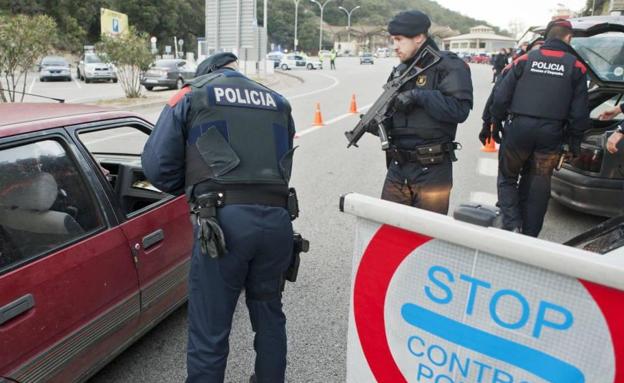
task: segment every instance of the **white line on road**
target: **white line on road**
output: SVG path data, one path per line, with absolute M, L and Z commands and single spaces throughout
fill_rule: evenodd
M 330 86 L 313 91 L 293 96 L 285 96 L 287 100 L 291 101 L 292 100 L 312 95 L 324 92 L 329 90 L 339 85 L 340 81 L 336 77 L 320 73 L 317 74 L 319 75 L 330 79 L 334 81 L 333 82 Z
M 28 93 L 32 93 L 33 88 L 35 83 L 37 79 L 37 78 L 35 75 L 32 81 L 30 87 L 29 85 Z
M 296 136 L 298 138 L 313 132 L 322 128 L 325 126 L 331 125 L 337 122 L 347 118 L 351 116 L 357 116 L 357 114 L 350 113 L 346 113 L 346 114 L 341 115 L 325 122 L 323 126 L 314 126 L 297 133 Z M 372 106 L 372 103 L 367 105 L 360 108 L 360 112 L 364 111 Z
M 483 158 L 479 158 L 477 166 L 477 173 L 480 175 L 493 177 L 497 176 L 498 172 L 498 159 Z
M 79 89 L 83 89 L 82 88 L 80 84 L 80 81 L 78 77 L 76 77 L 75 79 L 74 77 L 74 82 L 77 86 Z
M 495 206 L 498 200 L 497 195 L 493 194 L 494 193 L 480 192 L 471 192 L 470 195 L 470 202 L 484 205 Z

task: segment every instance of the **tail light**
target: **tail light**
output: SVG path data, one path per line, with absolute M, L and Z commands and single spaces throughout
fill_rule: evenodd
M 598 173 L 601 171 L 603 156 L 604 152 L 602 149 L 594 147 L 581 147 L 580 156 L 572 160 L 571 163 L 573 166 L 581 170 Z

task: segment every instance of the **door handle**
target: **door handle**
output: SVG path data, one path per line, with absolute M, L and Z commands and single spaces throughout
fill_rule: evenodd
M 146 250 L 151 247 L 163 241 L 164 239 L 164 232 L 161 228 L 143 237 L 142 241 L 143 249 Z
M 0 326 L 23 313 L 28 311 L 34 307 L 35 303 L 32 294 L 27 294 L 8 304 L 0 308 Z

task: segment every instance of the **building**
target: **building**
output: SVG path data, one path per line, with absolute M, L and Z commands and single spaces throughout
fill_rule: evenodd
M 457 52 L 473 54 L 498 52 L 501 48 L 514 48 L 516 44 L 516 39 L 509 37 L 495 34 L 493 28 L 482 25 L 470 28 L 470 33 L 457 36 L 450 37 L 443 39 L 444 45 L 444 49 Z

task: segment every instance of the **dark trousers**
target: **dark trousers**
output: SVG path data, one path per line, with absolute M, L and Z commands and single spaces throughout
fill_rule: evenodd
M 285 325 L 286 319 L 282 310 L 281 293 L 282 276 L 290 262 L 293 246 L 293 233 L 290 218 L 286 209 L 253 205 L 232 205 L 218 209 L 218 220 L 224 232 L 228 252 L 220 258 L 212 258 L 201 254 L 200 247 L 196 240 L 193 253 L 189 278 L 189 289 L 188 320 L 189 324 L 187 361 L 188 383 L 223 383 L 229 349 L 229 337 L 233 315 L 240 293 L 244 288 L 252 326 L 255 333 L 254 348 L 256 352 L 255 373 L 259 383 L 267 382 L 274 383 L 284 382 L 287 344 Z
M 331 70 L 335 70 L 336 68 L 335 64 L 335 60 L 330 60 L 330 68 Z
M 530 236 L 537 237 L 542 228 L 550 197 L 552 173 L 557 164 L 559 157 L 563 140 L 563 129 L 560 121 L 547 120 L 523 116 L 518 116 L 505 126 L 503 139 L 499 153 L 498 198 L 503 220 L 503 228 L 508 230 L 521 229 L 522 233 Z
M 407 162 L 401 165 L 397 164 L 394 160 L 390 162 L 381 197 L 382 199 L 407 205 L 443 214 L 448 214 L 450 192 L 452 185 L 452 162 L 449 160 L 440 164 L 424 167 L 420 163 L 412 162 Z

